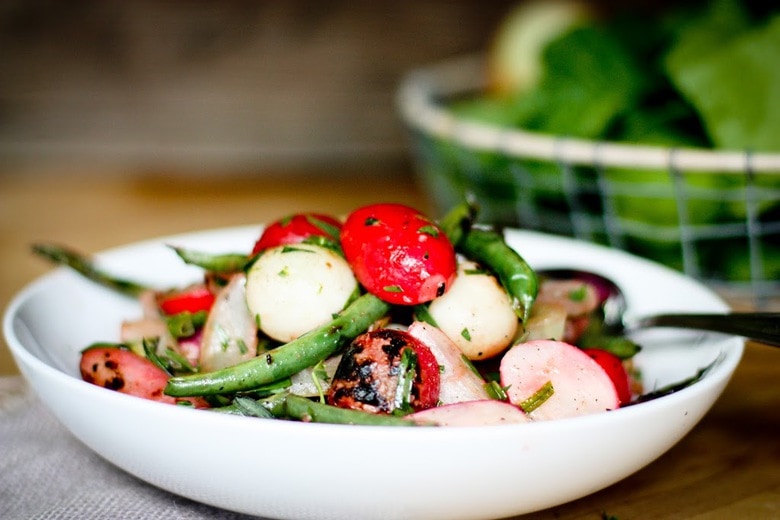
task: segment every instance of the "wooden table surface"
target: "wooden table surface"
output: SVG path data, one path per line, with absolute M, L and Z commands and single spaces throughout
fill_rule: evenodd
M 343 214 L 360 204 L 385 201 L 404 202 L 429 212 L 430 208 L 409 172 L 393 173 L 378 171 L 359 174 L 267 174 L 239 177 L 164 175 L 22 175 L 0 174 L 0 304 L 4 309 L 13 295 L 33 279 L 49 270 L 50 266 L 29 254 L 29 244 L 37 240 L 56 240 L 86 251 L 97 251 L 146 238 L 210 228 L 260 223 L 301 209 Z M 689 518 L 708 519 L 780 518 L 780 385 L 777 380 L 780 364 L 780 351 L 762 345 L 748 344 L 744 357 L 731 382 L 715 406 L 685 439 L 649 466 L 612 487 L 569 504 L 527 516 L 532 519 L 614 518 L 619 519 Z M 0 375 L 17 374 L 3 339 L 0 345 Z

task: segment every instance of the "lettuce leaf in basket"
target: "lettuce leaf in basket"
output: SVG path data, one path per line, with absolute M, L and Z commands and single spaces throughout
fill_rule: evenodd
M 538 84 L 530 90 L 507 96 L 482 95 L 452 101 L 450 107 L 456 116 L 504 127 L 511 127 L 551 134 L 589 138 L 601 138 L 618 116 L 633 107 L 648 83 L 647 75 L 613 32 L 600 25 L 590 25 L 573 29 L 551 42 L 545 49 L 543 59 L 544 68 Z
M 780 93 L 780 69 L 777 65 L 780 54 L 780 14 L 763 23 L 753 24 L 738 3 L 727 0 L 714 3 L 712 9 L 695 24 L 688 26 L 670 50 L 665 60 L 666 69 L 671 80 L 681 93 L 696 109 L 715 147 L 725 149 L 768 151 L 780 151 L 780 105 L 776 101 Z
M 618 39 L 606 28 L 599 25 L 578 27 L 550 43 L 543 55 L 545 67 L 539 84 L 532 91 L 518 97 L 515 112 L 517 126 L 525 129 L 560 135 L 593 138 L 601 137 L 620 114 L 636 104 L 647 82 L 646 75 Z

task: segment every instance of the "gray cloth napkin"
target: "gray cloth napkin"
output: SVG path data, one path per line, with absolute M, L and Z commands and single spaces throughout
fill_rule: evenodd
M 253 518 L 204 505 L 156 488 L 122 471 L 92 452 L 66 430 L 31 392 L 20 377 L 0 377 L 0 520 L 99 519 L 115 518 L 153 520 L 158 519 L 175 520 L 179 519 L 246 520 Z

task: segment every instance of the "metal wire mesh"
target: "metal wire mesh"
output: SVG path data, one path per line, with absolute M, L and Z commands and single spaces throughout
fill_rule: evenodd
M 660 147 L 599 142 L 500 128 L 455 118 L 442 101 L 456 94 L 479 91 L 482 80 L 480 57 L 468 57 L 411 73 L 403 80 L 397 97 L 401 116 L 411 132 L 420 180 L 440 210 L 445 211 L 469 193 L 479 203 L 483 220 L 573 237 L 622 249 L 670 266 L 719 289 L 751 297 L 754 305 L 764 309 L 769 301 L 780 296 L 780 155 Z

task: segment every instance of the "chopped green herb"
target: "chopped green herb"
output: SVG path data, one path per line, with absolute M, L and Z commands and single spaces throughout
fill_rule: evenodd
M 320 403 L 326 403 L 324 389 L 322 383 L 324 382 L 328 382 L 330 378 L 329 378 L 324 364 L 324 360 L 320 360 L 312 369 L 311 374 L 312 380 L 318 392 Z
M 270 411 L 259 402 L 246 397 L 237 397 L 233 400 L 233 404 L 237 410 L 242 415 L 263 418 L 274 419 L 275 417 Z
M 317 235 L 310 235 L 301 242 L 302 244 L 313 245 L 328 249 L 343 257 L 343 251 L 338 240 L 334 240 L 333 238 Z
M 145 356 L 150 361 L 168 374 L 172 375 L 168 366 L 157 353 L 157 350 L 160 340 L 159 336 L 154 338 L 144 338 L 142 342 Z
M 378 219 L 374 217 L 367 217 L 364 223 L 367 226 L 372 226 L 376 225 L 380 223 L 379 219 Z
M 502 387 L 497 381 L 488 381 L 484 386 L 484 388 L 490 398 L 496 400 L 503 401 L 507 400 L 506 388 Z
M 398 385 L 396 389 L 394 414 L 399 414 L 404 415 L 413 411 L 411 404 L 413 384 L 416 377 L 418 361 L 416 353 L 410 348 L 405 348 L 402 352 L 398 369 L 399 373 Z
M 335 226 L 312 215 L 307 215 L 306 220 L 311 224 L 327 234 L 328 235 L 335 240 L 338 240 L 340 233 L 339 229 Z
M 427 305 L 423 304 L 419 304 L 413 307 L 413 311 L 415 318 L 420 321 L 427 323 L 435 327 L 438 327 L 437 323 L 430 313 Z
M 519 407 L 526 413 L 530 413 L 546 402 L 554 393 L 554 389 L 551 381 L 548 381 L 537 390 L 534 394 L 519 404 Z
M 278 276 L 282 277 L 286 277 L 289 276 L 289 271 L 288 266 L 283 267 L 278 273 Z
M 474 365 L 470 359 L 463 354 L 461 354 L 461 358 L 462 360 L 473 373 L 480 377 L 482 377 L 482 376 L 478 370 Z
M 439 234 L 439 230 L 433 225 L 426 225 L 426 226 L 419 227 L 418 232 L 429 235 L 435 238 L 438 238 Z
M 463 338 L 470 342 L 471 340 L 472 339 L 469 331 L 468 328 L 464 327 L 460 333 Z
M 587 285 L 583 284 L 577 288 L 570 291 L 568 295 L 570 300 L 576 302 L 580 302 L 584 301 L 588 293 L 587 290 Z
M 173 372 L 180 373 L 186 372 L 187 373 L 194 373 L 198 372 L 197 368 L 192 365 L 183 355 L 169 347 L 165 349 L 165 356 L 168 360 L 168 364 L 171 368 Z
M 314 253 L 311 249 L 292 246 L 286 246 L 288 245 L 284 246 L 283 247 L 281 252 L 284 253 L 299 252 Z
M 278 381 L 261 386 L 242 394 L 244 396 L 258 399 L 279 394 L 289 389 L 292 384 L 291 378 L 283 378 Z
M 214 332 L 219 339 L 219 343 L 223 352 L 227 351 L 230 345 L 230 338 L 226 330 L 222 326 L 218 325 L 214 328 Z
M 396 285 L 392 285 L 390 286 L 386 286 L 382 288 L 386 292 L 397 293 L 401 293 L 404 291 L 403 290 L 400 286 Z

